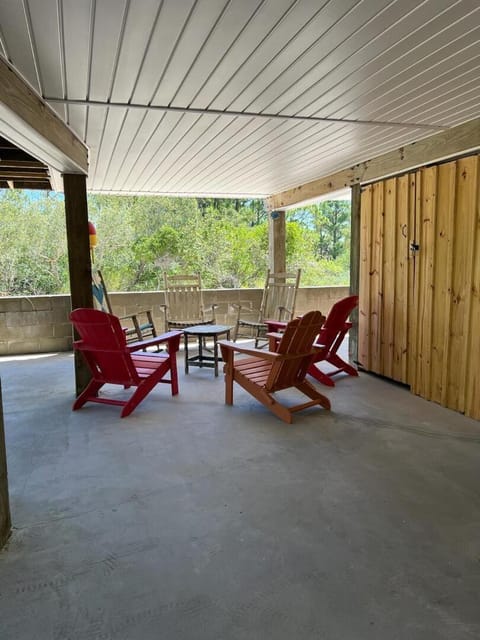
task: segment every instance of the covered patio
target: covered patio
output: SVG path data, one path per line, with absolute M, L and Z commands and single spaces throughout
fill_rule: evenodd
M 0 359 L 13 531 L 0 555 L 1 640 L 179 639 L 468 640 L 480 637 L 480 534 L 479 470 L 480 423 L 461 414 L 480 417 L 479 387 L 480 255 L 479 205 L 480 141 L 478 50 L 480 6 L 467 0 L 311 2 L 307 0 L 124 0 L 27 0 L 3 3 L 0 12 L 0 188 L 43 188 L 64 191 L 72 307 L 92 307 L 87 193 L 265 198 L 269 215 L 269 264 L 277 272 L 285 269 L 285 210 L 339 190 L 352 190 L 351 293 L 360 295 L 360 323 L 355 317 L 349 353 L 369 370 L 406 384 L 402 385 L 362 372 L 359 378 L 344 378 L 326 392 L 333 411 L 311 409 L 286 426 L 238 388 L 233 408 L 223 404 L 223 379 L 201 369 L 184 376 L 180 354 L 180 396 L 171 399 L 163 388 L 154 391 L 128 419 L 120 420 L 116 407 L 90 406 L 72 414 L 72 398 L 84 385 L 89 372 L 70 352 Z M 5 454 L 0 433 L 0 543 L 10 532 Z
M 479 423 L 408 393 L 403 387 L 367 374 L 338 378 L 335 388 L 323 390 L 332 401 L 332 412 L 314 408 L 298 415 L 291 427 L 281 422 L 243 391 L 236 388 L 234 407 L 223 405 L 223 378 L 215 379 L 211 370 L 197 369 L 180 376 L 180 394 L 173 399 L 163 387 L 154 391 L 130 417 L 120 421 L 118 407 L 89 405 L 77 412 L 71 412 L 73 377 L 71 353 L 1 361 L 14 534 L 1 557 L 2 640 L 165 638 L 208 640 L 215 638 L 309 640 L 313 638 L 470 640 L 479 637 L 480 546 L 479 541 L 480 506 L 478 492 Z

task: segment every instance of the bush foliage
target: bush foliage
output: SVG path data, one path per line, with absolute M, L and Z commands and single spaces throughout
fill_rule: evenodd
M 268 218 L 262 201 L 188 198 L 89 195 L 89 216 L 97 229 L 98 245 L 95 251 L 95 266 L 102 269 L 110 290 L 126 291 L 162 289 L 164 270 L 174 273 L 200 272 L 205 288 L 262 287 L 268 262 Z M 0 259 L 0 295 L 27 295 L 64 293 L 69 291 L 64 203 L 62 195 L 42 192 L 0 191 L 0 224 L 2 243 Z M 287 263 L 289 269 L 302 268 L 302 285 L 343 285 L 349 282 L 349 235 L 350 203 L 333 201 L 287 212 Z

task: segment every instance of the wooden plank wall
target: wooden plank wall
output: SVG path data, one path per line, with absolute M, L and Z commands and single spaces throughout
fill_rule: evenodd
M 408 384 L 414 393 L 471 416 L 480 419 L 480 268 L 480 156 L 474 155 L 369 185 L 362 190 L 361 217 L 359 350 L 359 360 L 365 369 Z M 409 251 L 411 242 L 419 245 L 419 251 Z
M 365 369 L 407 384 L 408 311 L 410 304 L 409 284 L 413 277 L 409 256 L 409 244 L 413 237 L 412 227 L 415 186 L 414 176 L 409 174 L 369 185 L 362 189 L 361 205 L 359 337 L 358 361 Z

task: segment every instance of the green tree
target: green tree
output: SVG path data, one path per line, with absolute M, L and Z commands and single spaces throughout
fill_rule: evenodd
M 98 245 L 95 251 L 95 267 L 101 268 L 111 291 L 155 290 L 163 287 L 163 271 L 174 273 L 200 272 L 205 286 L 213 288 L 262 286 L 268 263 L 268 216 L 262 200 L 242 200 L 125 196 L 89 195 L 89 217 L 97 227 Z M 68 292 L 69 286 L 63 195 L 34 192 L 0 191 L 0 228 L 2 244 L 0 255 L 0 291 L 5 295 L 27 295 Z M 288 269 L 302 267 L 302 285 L 348 284 L 348 206 L 344 203 L 322 203 L 287 213 L 286 236 L 286 256 Z

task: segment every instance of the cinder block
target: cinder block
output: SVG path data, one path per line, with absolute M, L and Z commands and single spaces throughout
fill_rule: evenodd
M 73 334 L 73 328 L 71 322 L 65 322 L 63 323 L 56 323 L 53 327 L 53 338 L 72 338 Z
M 54 325 L 51 323 L 42 323 L 44 324 L 32 325 L 22 327 L 22 337 L 26 339 L 32 339 L 37 338 L 40 340 L 44 338 L 48 338 L 53 337 L 54 333 Z
M 60 352 L 71 351 L 72 347 L 72 338 L 63 337 L 65 338 L 45 338 L 41 339 L 39 347 L 39 352 L 45 353 L 56 352 Z
M 13 340 L 9 342 L 8 352 L 10 355 L 27 354 L 37 353 L 41 352 L 39 342 L 36 340 Z

